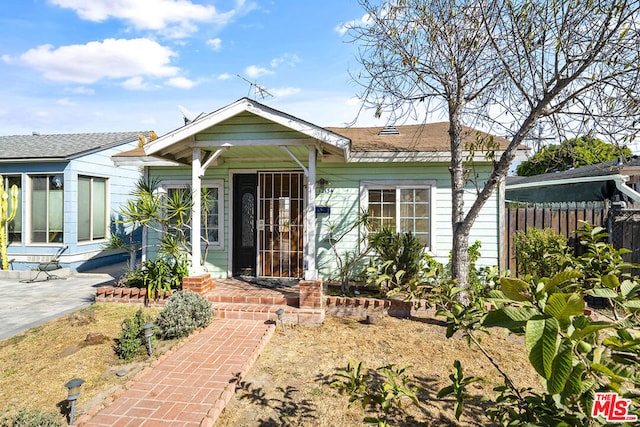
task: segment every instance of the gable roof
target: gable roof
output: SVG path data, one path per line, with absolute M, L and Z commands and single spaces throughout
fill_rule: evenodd
M 314 144 L 319 143 L 335 153 L 348 150 L 349 140 L 343 136 L 245 97 L 211 113 L 199 116 L 195 120 L 144 145 L 143 150 L 145 155 L 160 157 L 166 160 L 187 164 L 191 164 L 191 146 L 199 146 L 204 149 L 237 146 L 241 144 L 234 136 L 235 130 L 242 130 L 249 138 L 253 146 Z M 273 125 L 272 133 L 267 139 L 262 131 L 267 122 Z M 123 153 L 117 157 L 135 157 L 135 153 Z M 220 130 L 215 126 L 220 125 Z
M 44 134 L 0 136 L 0 162 L 21 161 L 66 161 L 98 151 L 114 147 L 137 140 L 139 134 L 147 135 L 147 132 L 106 132 L 101 133 L 61 134 Z

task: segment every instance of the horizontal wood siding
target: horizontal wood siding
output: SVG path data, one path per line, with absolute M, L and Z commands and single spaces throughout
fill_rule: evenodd
M 341 235 L 357 218 L 363 206 L 360 206 L 360 181 L 383 181 L 422 180 L 435 181 L 432 211 L 432 252 L 438 261 L 447 264 L 452 241 L 451 222 L 451 199 L 449 163 L 429 164 L 408 163 L 352 164 L 318 162 L 315 179 L 328 181 L 323 190 L 316 186 L 317 192 L 316 205 L 330 207 L 330 214 L 316 214 L 316 223 L 317 267 L 321 278 L 338 278 L 337 263 L 329 241 L 331 225 L 335 225 L 336 235 Z M 225 179 L 225 211 L 224 250 L 210 250 L 207 259 L 207 267 L 215 277 L 224 277 L 228 271 L 229 227 L 231 222 L 229 209 L 231 205 L 229 198 L 229 173 L 235 171 L 300 169 L 292 162 L 262 163 L 253 162 L 225 164 L 209 167 L 204 178 Z M 482 244 L 480 264 L 485 265 L 496 265 L 498 261 L 498 199 L 496 194 L 489 199 L 472 229 L 470 241 L 481 240 Z M 158 176 L 166 180 L 191 179 L 190 168 L 170 167 L 162 168 L 152 168 L 151 176 Z M 356 247 L 361 230 L 353 230 L 337 244 L 338 253 L 342 255 Z M 468 207 L 475 198 L 475 192 L 470 186 L 464 197 Z

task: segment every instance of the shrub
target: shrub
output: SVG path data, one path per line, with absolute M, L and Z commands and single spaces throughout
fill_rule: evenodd
M 518 273 L 522 275 L 527 274 L 535 278 L 550 277 L 563 270 L 569 260 L 570 251 L 567 245 L 567 241 L 565 237 L 548 228 L 544 229 L 529 228 L 524 232 L 520 231 L 516 232 L 514 236 L 515 256 L 517 264 Z
M 128 361 L 132 359 L 137 355 L 143 352 L 146 344 L 143 334 L 143 325 L 151 321 L 151 317 L 140 309 L 133 318 L 128 318 L 123 321 L 121 331 L 117 343 L 116 354 L 122 359 Z
M 39 409 L 20 409 L 14 413 L 5 413 L 0 419 L 0 425 L 7 427 L 62 427 L 63 423 L 58 417 L 56 413 L 43 411 Z
M 377 275 L 377 283 L 386 282 L 387 288 L 391 289 L 402 286 L 415 279 L 418 275 L 421 269 L 421 265 L 424 248 L 422 243 L 416 236 L 411 233 L 397 233 L 385 227 L 384 229 L 370 236 L 370 243 L 377 255 L 376 261 L 379 266 L 375 275 Z
M 167 301 L 164 308 L 159 314 L 156 322 L 159 337 L 166 339 L 176 338 L 180 337 L 187 336 L 197 328 L 204 327 L 210 323 L 213 312 L 210 303 L 200 295 L 191 291 L 185 290 L 174 293 Z

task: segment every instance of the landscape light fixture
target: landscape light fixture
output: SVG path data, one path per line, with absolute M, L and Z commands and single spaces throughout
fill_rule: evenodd
M 143 325 L 144 336 L 147 340 L 147 345 L 148 355 L 151 356 L 152 354 L 152 344 L 151 337 L 152 337 L 154 333 L 153 332 L 154 324 L 150 322 Z
M 75 408 L 75 401 L 79 398 L 80 394 L 80 387 L 85 381 L 79 378 L 74 378 L 65 384 L 65 386 L 68 390 L 68 395 L 67 400 L 71 405 L 69 417 L 69 425 L 73 425 Z
M 284 309 L 281 308 L 277 310 L 275 312 L 279 321 L 280 321 L 283 334 L 285 332 L 284 321 Z

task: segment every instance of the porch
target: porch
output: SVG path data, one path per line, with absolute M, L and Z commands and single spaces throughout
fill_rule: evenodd
M 183 288 L 199 293 L 212 303 L 215 318 L 234 319 L 276 321 L 277 317 L 276 310 L 281 309 L 285 310 L 283 319 L 285 324 L 320 325 L 325 319 L 325 306 L 322 281 L 282 279 L 270 279 L 250 277 L 219 279 L 211 279 L 209 274 L 198 276 L 184 277 Z

